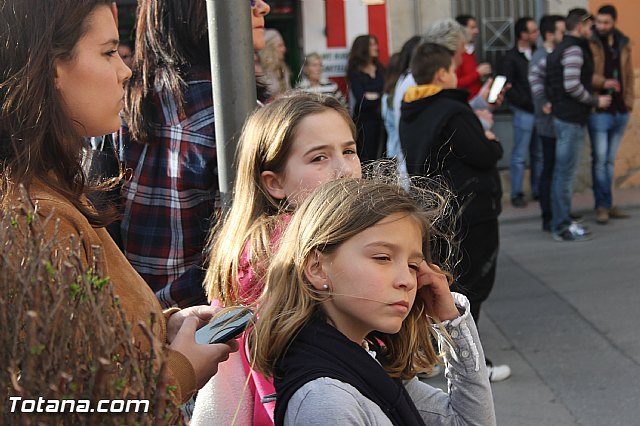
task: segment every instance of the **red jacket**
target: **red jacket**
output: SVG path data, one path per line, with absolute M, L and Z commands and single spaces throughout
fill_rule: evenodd
M 464 52 L 462 57 L 462 61 L 456 70 L 456 72 L 458 79 L 458 88 L 462 88 L 469 91 L 469 99 L 473 98 L 480 90 L 482 85 L 477 69 L 478 63 L 475 54 L 471 54 Z

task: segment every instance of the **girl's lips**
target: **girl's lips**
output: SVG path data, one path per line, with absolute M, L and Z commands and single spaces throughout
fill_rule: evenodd
M 391 304 L 390 305 L 392 308 L 403 314 L 406 314 L 409 310 L 409 304 L 407 301 L 401 300 L 403 301 L 398 301 Z

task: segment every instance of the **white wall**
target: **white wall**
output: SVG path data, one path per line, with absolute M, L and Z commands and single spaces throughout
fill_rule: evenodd
M 548 6 L 547 13 L 551 14 L 555 14 L 566 15 L 570 9 L 580 7 L 588 9 L 588 0 L 548 0 L 547 5 Z
M 404 42 L 415 35 L 422 35 L 431 23 L 444 18 L 451 17 L 451 1 L 447 0 L 387 0 L 387 5 L 389 16 L 389 24 L 390 54 L 394 52 L 399 51 Z

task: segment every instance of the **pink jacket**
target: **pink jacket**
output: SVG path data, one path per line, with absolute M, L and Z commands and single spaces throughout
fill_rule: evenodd
M 270 402 L 263 403 L 261 399 L 271 396 L 275 396 L 275 389 L 272 380 L 266 378 L 260 373 L 251 368 L 250 361 L 247 357 L 249 351 L 247 346 L 244 350 L 239 351 L 241 355 L 246 374 L 249 378 L 249 387 L 254 400 L 253 421 L 253 426 L 274 426 L 274 420 L 275 398 L 271 398 Z M 250 246 L 248 241 L 245 246 L 239 262 L 238 281 L 238 294 L 241 300 L 245 300 L 249 303 L 254 302 L 260 295 L 265 284 L 255 276 L 255 272 L 250 264 Z M 280 223 L 275 228 L 271 236 L 271 249 L 276 251 L 282 234 L 288 225 L 292 215 L 283 215 Z M 212 300 L 212 306 L 221 306 L 217 300 Z M 246 340 L 243 335 L 238 339 L 241 344 Z

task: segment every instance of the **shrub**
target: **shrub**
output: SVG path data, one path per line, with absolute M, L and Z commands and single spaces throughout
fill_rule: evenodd
M 89 270 L 81 265 L 81 241 L 55 232 L 54 238 L 44 239 L 44 226 L 56 226 L 54 217 L 40 217 L 23 189 L 22 203 L 0 213 L 0 328 L 0 382 L 5 386 L 0 411 L 0 424 L 155 424 L 174 424 L 179 421 L 179 408 L 172 402 L 167 382 L 161 342 L 151 333 L 150 328 L 142 324 L 129 325 L 109 282 L 109 278 L 104 276 L 102 253 L 99 247 L 91 248 L 94 255 Z M 83 408 L 97 408 L 98 400 L 149 400 L 148 412 L 112 414 L 69 412 L 70 403 L 66 404 L 64 413 L 37 412 L 55 407 L 53 400 L 75 400 L 76 411 Z M 11 397 L 40 402 L 31 413 L 11 412 Z M 150 352 L 142 354 L 133 344 L 132 327 L 142 327 L 142 334 L 149 339 Z M 80 400 L 91 401 L 91 406 L 81 407 Z M 152 323 L 163 318 L 151 318 Z

